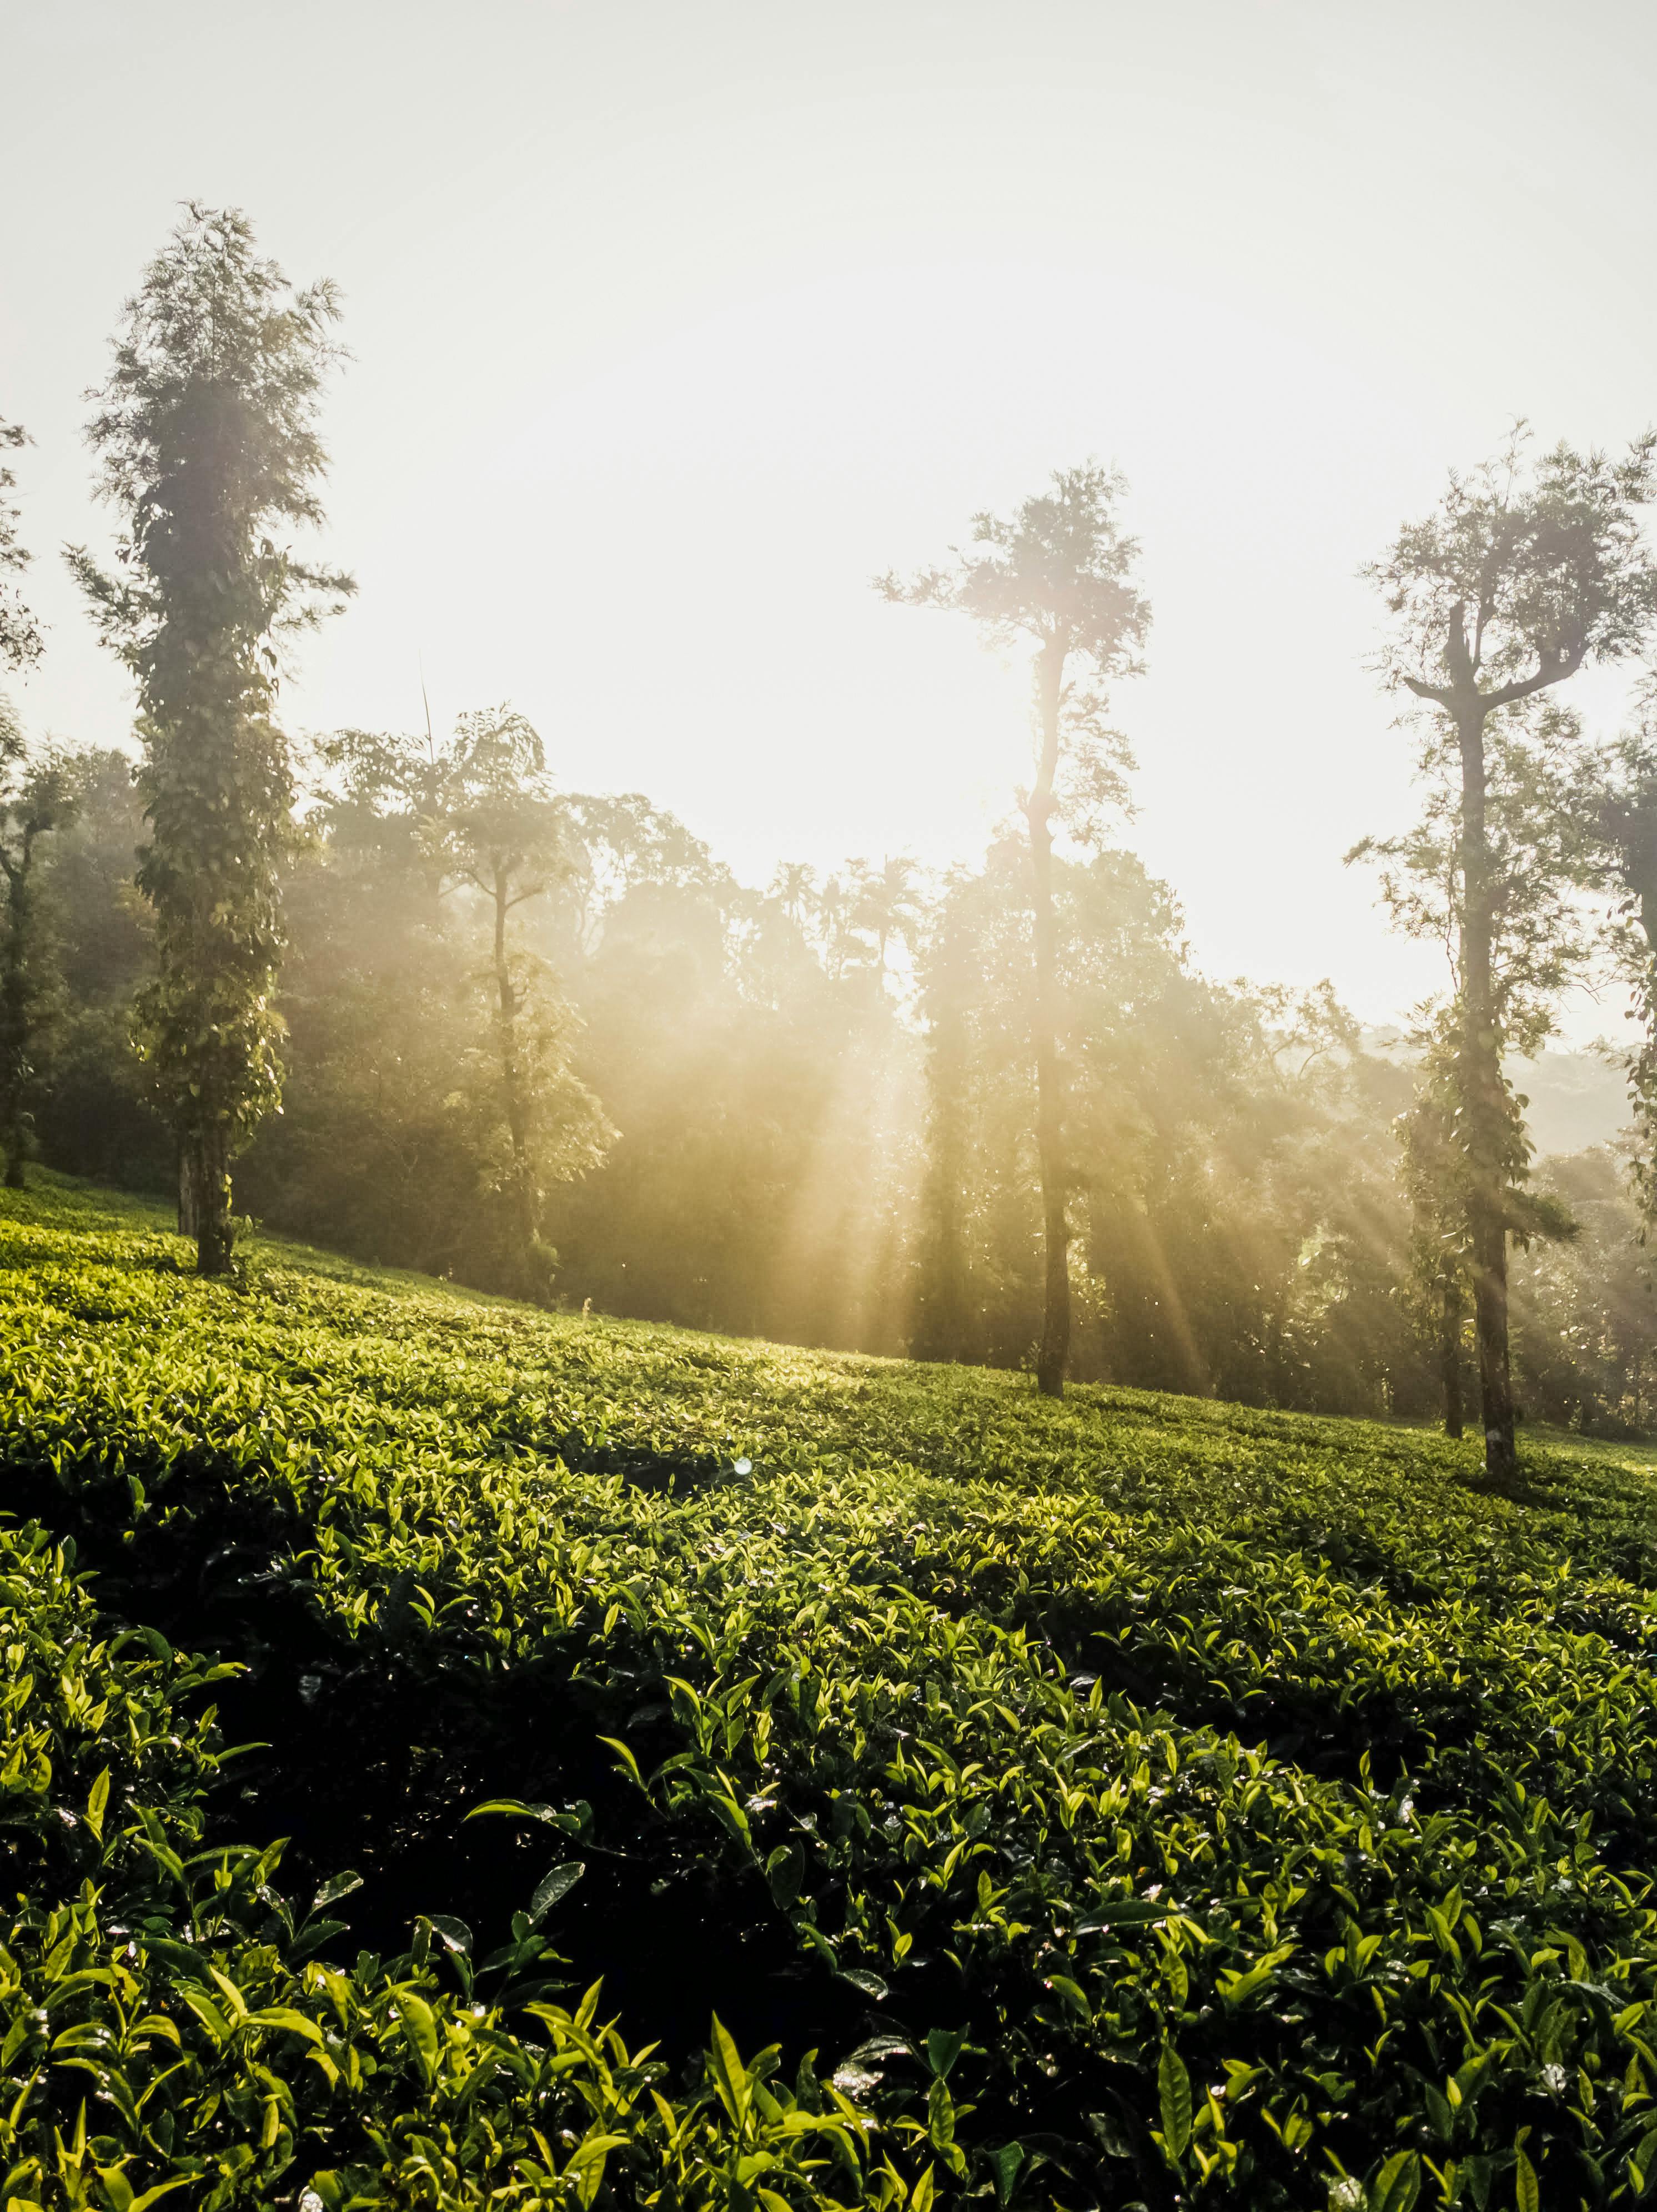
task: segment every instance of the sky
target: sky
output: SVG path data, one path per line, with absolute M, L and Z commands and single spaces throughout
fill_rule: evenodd
M 1362 1018 L 1389 1021 L 1444 980 L 1441 955 L 1391 936 L 1348 848 L 1410 819 L 1411 741 L 1370 671 L 1380 607 L 1359 569 L 1522 414 L 1544 439 L 1617 446 L 1657 419 L 1657 10 L 1629 0 L 0 0 L 6 222 L 0 228 L 0 410 L 34 436 L 18 468 L 33 604 L 50 625 L 47 659 L 17 695 L 28 724 L 79 744 L 128 741 L 131 693 L 92 635 L 55 549 L 110 540 L 80 434 L 121 307 L 188 198 L 243 208 L 291 278 L 338 281 L 351 359 L 326 398 L 328 553 L 359 579 L 352 609 L 305 647 L 283 696 L 292 727 L 418 727 L 423 682 L 436 718 L 508 699 L 533 718 L 567 787 L 648 792 L 754 883 L 779 861 L 911 854 L 936 867 L 979 855 L 1029 759 L 1026 673 L 950 616 L 882 604 L 870 578 L 939 560 L 981 508 L 1004 510 L 1087 456 L 1120 465 L 1154 618 L 1146 669 L 1114 701 L 1140 761 L 1130 840 L 1179 896 L 1195 957 L 1209 973 L 1305 985 L 1327 975 Z M 1568 1010 L 1573 1037 L 1616 1026 L 1616 994 Z M 1617 702 L 1603 687 L 1585 702 L 1607 726 Z

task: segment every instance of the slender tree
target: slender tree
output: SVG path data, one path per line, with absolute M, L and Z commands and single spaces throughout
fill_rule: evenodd
M 0 701 L 0 875 L 4 878 L 3 941 L 0 945 L 0 1152 L 4 1152 L 4 1187 L 23 1188 L 28 1144 L 28 1103 L 45 984 L 35 876 L 40 839 L 70 823 L 75 810 L 70 781 L 62 761 L 52 753 L 32 753 L 15 718 Z
M 888 574 L 876 586 L 889 600 L 966 612 L 992 644 L 1033 643 L 1037 745 L 1034 779 L 1019 796 L 1026 824 L 1033 913 L 1034 990 L 1031 1037 L 1037 1078 L 1037 1144 L 1042 1189 L 1045 1283 L 1044 1322 L 1037 1367 L 1039 1388 L 1047 1395 L 1061 1396 L 1069 1354 L 1072 1303 L 1069 1269 L 1071 1176 L 1064 1148 L 1064 1073 L 1058 1046 L 1061 1020 L 1054 884 L 1054 823 L 1090 830 L 1102 805 L 1120 800 L 1126 747 L 1106 723 L 1106 684 L 1136 669 L 1150 611 L 1131 577 L 1137 544 L 1121 532 L 1117 509 L 1125 485 L 1118 474 L 1092 463 L 1054 475 L 1052 491 L 1028 498 L 1010 519 L 981 513 L 973 521 L 971 547 L 950 564 L 905 581 Z
M 789 922 L 803 933 L 815 908 L 819 893 L 815 871 L 807 864 L 797 862 L 780 863 L 772 878 L 767 895 L 777 902 Z
M 40 624 L 22 600 L 14 579 L 27 567 L 32 557 L 18 540 L 19 512 L 9 498 L 17 483 L 12 469 L 0 462 L 0 665 L 19 672 L 38 661 L 44 646 Z M 0 453 L 14 451 L 30 442 L 22 427 L 0 419 Z
M 490 927 L 496 1046 L 510 1151 L 509 1187 L 527 1266 L 541 1249 L 540 1192 L 531 1136 L 533 1085 L 527 1061 L 524 1020 L 531 980 L 509 941 L 509 927 L 515 910 L 545 894 L 558 869 L 564 840 L 560 811 L 549 787 L 542 742 L 525 717 L 504 707 L 464 714 L 458 721 L 451 792 L 442 828 L 444 850 L 459 878 L 483 896 Z
M 923 908 L 917 862 L 906 856 L 887 856 L 878 870 L 859 858 L 847 861 L 850 926 L 874 939 L 875 971 L 880 988 L 885 989 L 888 973 L 888 952 L 892 941 L 909 942 L 916 933 Z
M 347 576 L 304 562 L 274 534 L 322 523 L 318 487 L 326 463 L 315 426 L 323 377 L 339 354 L 329 334 L 338 306 L 328 283 L 295 293 L 274 263 L 259 258 L 246 217 L 192 204 L 130 302 L 88 437 L 101 462 L 100 489 L 123 520 L 113 572 L 76 548 L 68 556 L 104 637 L 137 680 L 144 756 L 140 783 L 149 833 L 137 878 L 155 915 L 158 973 L 138 1002 L 137 1036 L 179 1141 L 180 1229 L 195 1238 L 201 1273 L 223 1274 L 232 1263 L 231 1160 L 261 1118 L 278 1103 L 280 1024 L 272 996 L 282 942 L 277 876 L 291 830 L 292 781 L 287 745 L 273 719 L 281 639 L 337 611 L 353 586 Z
M 1517 1468 L 1508 1339 L 1507 1256 L 1512 1152 L 1498 939 L 1512 916 L 1493 846 L 1489 815 L 1489 750 L 1494 727 L 1588 664 L 1623 659 L 1642 647 L 1657 610 L 1657 574 L 1642 533 L 1640 511 L 1652 497 L 1657 433 L 1636 440 L 1621 461 L 1561 445 L 1531 466 L 1522 424 L 1502 457 L 1465 478 L 1454 477 L 1436 511 L 1403 531 L 1388 555 L 1368 572 L 1382 592 L 1393 623 L 1380 665 L 1385 680 L 1433 709 L 1456 774 L 1457 803 L 1447 888 L 1455 939 L 1459 1030 L 1455 1079 L 1467 1165 L 1468 1233 L 1487 1471 L 1492 1480 L 1508 1480 Z

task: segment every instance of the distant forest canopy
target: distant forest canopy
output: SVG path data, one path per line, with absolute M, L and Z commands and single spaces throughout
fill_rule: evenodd
M 192 204 L 129 301 L 85 434 L 116 529 L 109 556 L 64 549 L 91 624 L 134 685 L 138 757 L 40 742 L 0 700 L 0 1156 L 15 1187 L 32 1152 L 78 1173 L 174 1189 L 203 1276 L 233 1277 L 239 1209 L 316 1241 L 532 1299 L 831 1346 L 1026 1367 L 1052 1398 L 1072 1376 L 1316 1410 L 1441 1415 L 1452 1437 L 1474 1421 L 1494 1486 L 1516 1479 L 1520 1415 L 1601 1429 L 1650 1425 L 1657 1320 L 1643 1237 L 1657 1216 L 1657 569 L 1645 517 L 1657 494 L 1657 430 L 1617 454 L 1532 444 L 1524 424 L 1362 572 L 1381 602 L 1380 680 L 1404 708 L 1422 799 L 1411 828 L 1360 844 L 1392 927 L 1442 948 L 1447 984 L 1400 1037 L 1365 1036 L 1332 994 L 1212 981 L 1191 965 L 1175 896 L 1121 845 L 1134 761 L 1114 718 L 1114 686 L 1141 673 L 1151 621 L 1119 473 L 1087 459 L 1002 514 L 979 513 L 940 566 L 873 580 L 891 605 L 945 614 L 1029 666 L 1032 746 L 1008 755 L 1009 815 L 983 860 L 929 878 L 905 856 L 852 859 L 826 878 L 790 865 L 756 892 L 647 796 L 563 790 L 538 731 L 510 706 L 475 708 L 442 735 L 344 730 L 297 746 L 279 714 L 285 642 L 346 608 L 355 580 L 294 550 L 325 525 L 321 398 L 342 359 L 333 285 L 292 288 L 240 211 Z M 1542 1054 L 1568 989 L 1614 977 L 1636 1018 L 1627 1139 L 1534 1164 L 1525 1071 L 1552 1086 L 1544 1122 L 1585 1127 Z M 10 459 L 0 466 L 0 668 L 26 676 L 46 647 L 21 587 L 29 561 Z M 1589 741 L 1569 686 L 1581 672 L 1623 667 L 1636 722 L 1611 742 Z M 29 441 L 0 420 L 0 456 Z
M 430 826 L 460 808 L 462 735 L 446 747 L 348 732 L 314 749 L 284 881 L 284 1100 L 237 1164 L 238 1204 L 271 1226 L 371 1259 L 621 1314 L 863 1351 L 1027 1364 L 1042 1322 L 1040 1226 L 1026 1035 L 1029 913 L 1017 837 L 938 881 L 903 862 L 853 860 L 826 879 L 787 866 L 763 893 L 745 888 L 685 827 L 640 797 L 560 793 L 526 755 L 519 793 L 543 840 L 514 878 L 505 951 L 521 1010 L 545 1275 L 525 1278 L 500 1069 L 493 876 L 477 881 L 461 833 Z M 1061 866 L 1059 905 L 1077 1175 L 1075 1376 L 1288 1407 L 1430 1416 L 1441 1402 L 1437 1353 L 1416 1280 L 1398 1131 L 1416 1085 L 1411 1052 L 1395 1032 L 1365 1039 L 1332 996 L 1212 982 L 1192 967 L 1173 896 L 1126 852 L 1109 848 Z M 131 882 L 143 826 L 126 756 L 89 751 L 64 762 L 76 800 L 69 824 L 42 845 L 38 892 L 51 999 L 31 1102 L 40 1157 L 58 1169 L 158 1192 L 176 1188 L 175 1145 L 129 1046 L 133 998 L 154 964 L 148 910 Z M 1523 1403 L 1532 1417 L 1605 1429 L 1649 1425 L 1657 1387 L 1657 1313 L 1623 1160 L 1605 1145 L 1538 1171 L 1579 1226 L 1516 1258 L 1514 1340 Z M 509 720 L 472 717 L 469 741 Z

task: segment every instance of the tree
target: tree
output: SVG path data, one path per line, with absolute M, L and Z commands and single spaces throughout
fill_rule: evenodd
M 51 1022 L 41 1038 L 35 1083 L 34 1134 L 42 1157 L 65 1172 L 157 1194 L 178 1188 L 177 1149 L 143 1064 L 131 1049 L 136 998 L 155 968 L 153 912 L 133 882 L 136 854 L 145 832 L 132 758 L 119 750 L 87 748 L 61 757 L 72 800 L 72 817 L 49 837 L 39 858 L 38 922 L 50 956 Z
M 972 1045 L 970 1013 L 975 976 L 970 919 L 962 910 L 970 902 L 970 880 L 959 871 L 945 888 L 921 947 L 922 1007 L 925 1018 L 928 1147 L 922 1279 L 918 1297 L 914 1354 L 922 1359 L 951 1361 L 967 1357 L 969 1334 L 965 1220 L 971 1130 Z
M 543 896 L 569 866 L 565 819 L 547 777 L 543 743 L 526 718 L 505 706 L 460 715 L 447 764 L 450 772 L 434 841 L 452 876 L 482 895 L 490 928 L 495 1045 L 509 1150 L 506 1184 L 518 1229 L 524 1288 L 538 1294 L 547 1287 L 553 1258 L 542 1239 L 540 1219 L 546 1076 L 563 1060 L 557 1018 L 540 965 L 511 943 L 508 928 L 515 910 Z
M 807 864 L 797 862 L 781 863 L 773 875 L 768 895 L 777 902 L 791 924 L 803 933 L 815 908 L 819 893 L 815 871 Z
M 39 623 L 22 600 L 15 584 L 6 580 L 21 573 L 28 565 L 32 556 L 18 543 L 17 530 L 20 513 L 8 497 L 15 488 L 15 476 L 9 467 L 0 463 L 0 665 L 18 672 L 38 661 L 44 646 Z M 30 441 L 21 427 L 0 419 L 0 453 L 18 449 Z
M 1381 591 L 1393 623 L 1380 667 L 1385 681 L 1436 711 L 1437 726 L 1428 744 L 1429 768 L 1453 767 L 1454 820 L 1438 823 L 1432 843 L 1453 942 L 1457 981 L 1456 1101 L 1467 1163 L 1468 1231 L 1487 1472 L 1492 1481 L 1510 1480 L 1517 1468 L 1508 1343 L 1507 1256 L 1513 1162 L 1511 1115 L 1502 1061 L 1506 1043 L 1501 942 L 1521 933 L 1527 917 L 1514 890 L 1520 872 L 1500 866 L 1490 823 L 1490 744 L 1519 710 L 1590 663 L 1623 660 L 1640 649 L 1657 611 L 1657 574 L 1641 532 L 1639 510 L 1652 498 L 1657 433 L 1636 440 L 1621 462 L 1562 445 L 1527 467 L 1522 424 L 1501 457 L 1465 478 L 1453 476 L 1436 511 L 1404 529 L 1388 555 L 1368 572 Z
M 337 611 L 353 587 L 348 576 L 303 562 L 273 534 L 323 522 L 318 485 L 326 463 L 315 424 L 323 377 L 339 353 L 328 334 L 338 306 L 330 283 L 294 292 L 275 263 L 259 258 L 246 217 L 192 204 L 131 300 L 88 437 L 101 463 L 100 490 L 123 519 L 113 571 L 102 570 L 82 547 L 68 555 L 104 639 L 137 680 L 144 758 L 139 782 L 149 833 L 137 881 L 155 910 L 158 972 L 140 998 L 136 1031 L 179 1142 L 180 1229 L 195 1237 L 202 1273 L 224 1274 L 232 1265 L 231 1159 L 280 1097 L 280 1024 L 272 998 L 282 941 L 277 881 L 291 833 L 293 785 L 287 745 L 272 717 L 280 671 L 277 642 Z
M 1137 544 L 1121 532 L 1116 508 L 1125 486 L 1119 475 L 1092 463 L 1054 475 L 1052 492 L 1028 498 L 1010 520 L 981 513 L 972 522 L 972 550 L 906 583 L 888 574 L 876 586 L 889 600 L 966 612 L 992 644 L 1034 643 L 1033 679 L 1039 744 L 1033 781 L 1020 796 L 1026 825 L 1034 925 L 1032 1041 L 1037 1078 L 1036 1131 L 1043 1199 L 1045 1295 L 1037 1376 L 1045 1395 L 1062 1395 L 1071 1337 L 1069 1172 L 1064 1152 L 1064 1072 L 1058 1049 L 1060 1017 L 1053 883 L 1054 822 L 1090 836 L 1104 808 L 1123 802 L 1126 745 L 1106 725 L 1105 686 L 1112 678 L 1136 672 L 1150 611 L 1130 577 Z
M 859 858 L 847 861 L 850 925 L 874 939 L 876 975 L 882 991 L 886 983 L 888 949 L 892 941 L 911 942 L 923 909 L 917 862 L 908 856 L 887 857 L 878 870 Z
M 348 998 L 357 1006 L 356 1066 L 333 1065 L 330 1086 L 360 1127 L 362 1113 L 344 1103 L 369 1063 L 382 1099 L 389 1077 L 407 1138 L 419 1136 L 410 1161 L 429 1181 L 436 1148 L 447 1152 L 452 1175 L 464 1158 L 476 1158 L 509 1223 L 503 1272 L 515 1291 L 539 1298 L 549 1290 L 554 1255 L 542 1237 L 542 1206 L 547 1184 L 580 1173 L 600 1157 L 609 1133 L 596 1102 L 571 1069 L 575 1016 L 515 924 L 521 909 L 557 890 L 589 890 L 593 867 L 575 832 L 573 807 L 553 793 L 539 737 L 524 716 L 504 706 L 461 715 L 448 740 L 342 731 L 319 749 L 330 781 L 319 815 L 335 892 L 323 932 L 361 940 L 336 945 L 315 980 L 336 1013 Z M 626 845 L 677 827 L 643 804 L 590 802 Z M 460 1051 L 450 1031 L 456 1000 L 475 1007 L 480 981 L 488 1000 L 487 1048 L 478 1048 L 474 1014 Z M 485 969 L 456 948 L 482 911 L 490 947 Z M 586 918 L 578 896 L 568 916 L 579 935 Z M 445 902 L 460 909 L 460 924 L 442 929 Z M 311 1012 L 307 1026 L 320 1033 L 334 1023 Z M 473 1259 L 490 1243 L 472 1224 Z M 429 1133 L 447 1122 L 447 1142 L 434 1149 Z M 458 959 L 460 988 L 448 981 Z
M 1654 684 L 1648 683 L 1644 726 L 1586 762 L 1573 800 L 1573 814 L 1587 827 L 1588 844 L 1587 884 L 1612 902 L 1607 933 L 1613 963 L 1630 988 L 1632 1014 L 1642 1028 L 1641 1042 L 1623 1060 L 1637 1136 L 1630 1169 L 1641 1213 L 1648 1229 L 1657 1224 L 1657 732 L 1653 728 Z
M 33 756 L 15 719 L 0 701 L 0 872 L 4 878 L 3 948 L 0 948 L 0 1152 L 3 1152 L 5 1188 L 23 1188 L 28 1137 L 28 1108 L 40 1006 L 45 991 L 35 878 L 39 840 L 66 824 L 74 813 L 71 787 L 64 763 L 53 755 Z

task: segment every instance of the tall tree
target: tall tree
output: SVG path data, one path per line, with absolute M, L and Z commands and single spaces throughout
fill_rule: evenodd
M 0 462 L 0 665 L 19 671 L 38 660 L 44 647 L 40 624 L 22 600 L 15 583 L 10 580 L 27 568 L 31 556 L 17 538 L 20 513 L 9 498 L 16 487 L 15 475 L 9 467 Z M 0 453 L 18 449 L 30 441 L 21 427 L 0 419 Z
M 64 763 L 53 755 L 32 753 L 15 718 L 0 701 L 0 874 L 4 878 L 3 939 L 0 945 L 0 1152 L 3 1152 L 5 1188 L 23 1188 L 28 1144 L 28 1102 L 45 981 L 35 878 L 40 840 L 72 818 L 73 796 Z
M 886 984 L 888 951 L 892 941 L 906 942 L 912 939 L 923 908 L 917 862 L 907 855 L 886 858 L 878 870 L 860 858 L 847 862 L 850 902 L 850 924 L 874 939 L 875 975 L 882 990 Z
M 803 933 L 815 908 L 819 892 L 815 872 L 807 863 L 785 862 L 779 865 L 773 876 L 768 895 L 777 900 L 789 921 Z
M 1502 455 L 1467 477 L 1453 477 L 1437 509 L 1402 531 L 1388 555 L 1370 570 L 1393 620 L 1380 666 L 1386 681 L 1432 708 L 1456 775 L 1457 802 L 1446 886 L 1455 944 L 1459 1028 L 1455 1080 L 1467 1166 L 1468 1232 L 1487 1473 L 1494 1481 L 1511 1479 L 1517 1464 L 1508 1342 L 1508 1245 L 1513 1155 L 1497 938 L 1512 917 L 1492 842 L 1489 807 L 1490 739 L 1503 719 L 1592 663 L 1620 660 L 1639 651 L 1657 611 L 1657 574 L 1642 533 L 1640 511 L 1651 498 L 1657 433 L 1636 440 L 1621 461 L 1560 445 L 1532 465 L 1522 425 Z
M 1069 1267 L 1071 1173 L 1064 1153 L 1064 1073 L 1058 1046 L 1061 1017 L 1053 880 L 1054 823 L 1091 830 L 1102 805 L 1121 800 L 1126 748 L 1105 721 L 1106 683 L 1136 669 L 1150 611 L 1131 578 L 1137 544 L 1122 533 L 1117 510 L 1125 484 L 1118 474 L 1091 463 L 1054 474 L 1052 491 L 1026 500 L 1011 519 L 982 513 L 973 520 L 971 549 L 955 550 L 953 563 L 905 582 L 889 574 L 876 586 L 891 600 L 966 612 L 992 644 L 1032 643 L 1038 746 L 1033 780 L 1019 795 L 1026 825 L 1033 914 L 1034 999 L 1031 1035 L 1037 1079 L 1037 1135 L 1044 1216 L 1045 1305 L 1036 1376 L 1045 1395 L 1061 1396 L 1069 1354 L 1072 1304 Z
M 291 830 L 293 786 L 287 744 L 274 720 L 281 640 L 338 610 L 353 587 L 348 576 L 302 561 L 275 533 L 322 524 L 319 487 L 326 459 L 315 428 L 323 377 L 340 351 L 329 335 L 338 306 L 327 282 L 295 292 L 273 262 L 259 257 L 246 216 L 192 204 L 130 302 L 88 437 L 101 462 L 100 489 L 123 520 L 113 572 L 77 547 L 68 556 L 104 637 L 137 680 L 144 756 L 140 784 L 149 833 L 137 880 L 155 910 L 158 973 L 139 1000 L 137 1035 L 179 1141 L 180 1229 L 195 1237 L 202 1273 L 226 1273 L 232 1264 L 231 1159 L 279 1096 L 280 1023 L 272 999 L 282 941 L 277 875 Z
M 968 1010 L 974 981 L 973 946 L 961 908 L 966 901 L 966 884 L 959 873 L 936 903 L 923 946 L 922 1007 L 925 1019 L 929 1142 L 922 1279 L 918 1295 L 914 1354 L 923 1359 L 959 1360 L 968 1356 L 966 1257 L 964 1216 L 967 1200 L 972 1048 Z
M 1657 1224 L 1657 728 L 1653 728 L 1655 685 L 1648 685 L 1646 725 L 1585 763 L 1574 801 L 1589 836 L 1588 883 L 1611 901 L 1608 934 L 1614 964 L 1631 989 L 1631 1014 L 1640 1026 L 1640 1042 L 1624 1060 L 1637 1139 L 1632 1176 L 1642 1214 L 1648 1227 Z
M 525 1291 L 538 1293 L 546 1289 L 552 1261 L 541 1231 L 543 1083 L 537 1079 L 548 1054 L 537 1046 L 551 1006 L 540 964 L 513 942 L 509 925 L 517 908 L 544 896 L 570 866 L 567 823 L 548 777 L 542 740 L 524 716 L 503 706 L 460 715 L 448 759 L 449 775 L 436 839 L 452 875 L 482 896 L 490 928 L 495 1045 L 509 1147 L 507 1187 L 517 1226 Z
M 545 1188 L 596 1164 L 611 1134 L 597 1102 L 572 1071 L 575 1015 L 519 925 L 523 908 L 563 893 L 562 916 L 580 940 L 597 878 L 624 879 L 644 854 L 685 846 L 684 832 L 641 799 L 566 801 L 554 793 L 539 736 L 523 716 L 507 706 L 462 714 L 448 740 L 342 731 L 320 748 L 329 783 L 319 815 L 338 894 L 350 883 L 356 895 L 332 902 L 332 927 L 360 938 L 358 947 L 339 946 L 329 966 L 335 999 L 365 984 L 374 1009 L 361 1026 L 363 1054 L 397 1063 L 399 1083 L 443 1054 L 398 1042 L 382 1056 L 367 1030 L 394 1021 L 397 1001 L 429 1000 L 434 981 L 481 921 L 490 950 L 484 968 L 466 951 L 460 999 L 475 1007 L 480 983 L 488 1000 L 488 1050 L 478 1051 L 474 1030 L 464 1053 L 472 1073 L 442 1084 L 449 1106 L 472 1094 L 482 1112 L 466 1115 L 470 1142 L 481 1139 L 491 1212 L 506 1214 L 506 1273 L 515 1291 L 539 1298 L 548 1291 L 555 1258 L 541 1231 Z M 419 1018 L 426 1029 L 444 1026 L 429 1004 Z M 417 937 L 412 961 L 395 950 Z M 489 1241 L 473 1224 L 473 1251 Z

